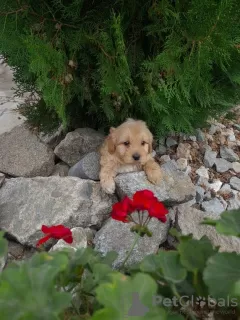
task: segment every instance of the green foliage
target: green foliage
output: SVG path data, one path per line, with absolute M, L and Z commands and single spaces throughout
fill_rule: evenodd
M 43 1 L 25 0 L 1 0 L 0 27 L 0 51 L 14 70 L 15 79 L 18 85 L 18 92 L 37 91 L 54 118 L 58 117 L 65 126 L 77 127 L 83 125 L 107 128 L 112 125 L 117 125 L 128 117 L 140 118 L 146 121 L 155 134 L 160 135 L 169 131 L 189 131 L 195 126 L 201 126 L 208 116 L 216 116 L 239 102 L 240 66 L 239 44 L 240 36 L 240 9 L 238 0 L 201 0 L 184 1 L 159 0 L 155 1 L 145 0 L 97 0 L 93 1 L 83 0 L 47 0 Z M 43 114 L 39 111 L 40 121 Z M 31 110 L 27 109 L 32 118 Z
M 142 262 L 127 271 L 127 275 L 112 269 L 112 264 L 117 256 L 115 252 L 110 252 L 104 257 L 91 248 L 79 249 L 75 252 L 67 250 L 52 252 L 41 252 L 34 255 L 31 259 L 15 264 L 9 265 L 0 275 L 0 305 L 1 319 L 5 320 L 40 319 L 64 319 L 119 320 L 131 318 L 137 320 L 155 320 L 160 319 L 169 320 L 202 319 L 204 310 L 208 315 L 209 310 L 214 310 L 214 319 L 221 319 L 221 312 L 233 311 L 237 319 L 240 314 L 239 306 L 240 296 L 240 255 L 234 252 L 230 253 L 218 252 L 218 248 L 214 248 L 209 240 L 205 237 L 199 240 L 194 239 L 190 236 L 177 235 L 179 242 L 176 251 L 160 251 L 156 254 L 152 254 L 144 258 Z M 221 226 L 220 231 L 224 234 L 236 234 L 232 221 L 240 214 L 240 209 L 232 212 L 224 212 L 219 220 L 214 223 Z M 0 250 L 1 255 L 6 254 L 6 241 L 1 233 Z M 205 299 L 204 309 L 199 309 L 199 299 Z M 141 315 L 135 313 L 140 311 Z

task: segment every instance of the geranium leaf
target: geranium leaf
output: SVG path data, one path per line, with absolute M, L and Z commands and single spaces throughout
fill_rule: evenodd
M 239 209 L 237 210 L 227 211 L 222 213 L 220 219 L 218 220 L 213 220 L 207 219 L 203 221 L 203 224 L 212 225 L 216 226 L 216 229 L 218 233 L 231 236 L 235 236 L 240 237 L 240 211 Z
M 180 242 L 177 248 L 179 253 L 180 253 L 180 259 L 183 266 L 187 268 L 188 271 L 190 271 L 194 272 L 200 270 L 198 271 L 203 271 L 205 267 L 207 261 L 209 257 L 216 253 L 210 241 L 207 237 L 204 237 L 199 240 L 191 239 L 183 239 L 185 238 L 180 239 Z
M 226 298 L 232 295 L 236 289 L 236 285 L 240 282 L 240 256 L 235 253 L 217 253 L 217 254 L 209 258 L 206 268 L 203 273 L 204 281 L 209 288 L 209 292 L 213 297 L 218 298 Z
M 159 267 L 160 267 L 164 279 L 168 281 L 176 284 L 181 282 L 186 278 L 187 272 L 185 268 L 183 266 L 180 261 L 180 256 L 178 252 L 174 251 L 160 251 L 158 254 Z
M 6 239 L 4 237 L 4 232 L 0 232 L 0 257 L 5 256 L 7 253 L 8 244 Z

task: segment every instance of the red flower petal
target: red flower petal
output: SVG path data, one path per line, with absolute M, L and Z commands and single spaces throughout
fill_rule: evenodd
M 49 239 L 51 238 L 58 239 L 62 239 L 66 242 L 68 243 L 72 243 L 73 242 L 72 233 L 70 229 L 62 225 L 50 226 L 50 227 L 43 225 L 42 228 L 42 232 L 48 235 L 38 241 L 37 245 L 39 245 L 45 242 Z
M 142 191 L 137 191 L 133 196 L 133 206 L 135 209 L 136 210 L 148 210 L 153 202 L 157 201 L 157 198 L 155 197 L 153 192 L 149 190 L 140 190 Z
M 51 237 L 52 236 L 48 235 L 44 237 L 39 240 L 36 245 L 38 247 L 48 241 Z
M 166 214 L 168 214 L 168 211 L 164 205 L 164 204 L 158 201 L 156 202 L 152 202 L 152 204 L 148 211 L 149 211 L 149 215 L 150 217 L 154 217 L 162 221 L 162 222 L 166 222 Z

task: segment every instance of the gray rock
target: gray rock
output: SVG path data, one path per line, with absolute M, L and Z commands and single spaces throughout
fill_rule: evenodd
M 205 141 L 205 136 L 201 129 L 196 129 L 196 135 L 197 141 L 201 141 L 199 142 Z
M 53 132 L 49 134 L 39 133 L 39 139 L 44 143 L 48 145 L 53 149 L 57 146 L 64 137 L 64 129 L 62 125 L 59 128 Z
M 231 186 L 229 184 L 225 184 L 221 187 L 220 192 L 224 192 L 231 193 L 232 191 Z
M 178 143 L 176 140 L 170 137 L 169 136 L 166 140 L 166 146 L 169 148 L 173 146 L 176 146 Z
M 201 204 L 203 202 L 204 198 L 205 191 L 202 187 L 198 186 L 196 188 L 196 203 Z
M 138 172 L 123 174 L 118 175 L 115 179 L 116 184 L 116 188 L 117 194 L 121 197 L 127 195 L 131 197 L 136 191 L 146 189 L 151 190 L 160 201 L 164 201 L 168 204 L 173 204 L 186 202 L 195 198 L 196 194 L 195 188 L 191 181 L 190 177 L 179 171 L 175 171 L 168 168 L 169 162 L 162 166 L 163 178 L 159 185 L 154 185 L 148 181 L 144 172 Z
M 131 223 L 124 223 L 111 219 L 109 219 L 105 225 L 97 232 L 94 239 L 95 249 L 101 253 L 101 254 L 106 255 L 110 251 L 115 251 L 118 253 L 118 257 L 116 261 L 114 261 L 113 268 L 119 268 L 123 262 L 135 238 L 136 234 L 130 231 L 130 229 L 133 224 Z M 149 224 L 149 229 L 152 233 L 152 237 L 145 236 L 139 239 L 138 243 L 135 247 L 128 261 L 127 265 L 130 265 L 139 262 L 147 255 L 152 253 L 156 253 L 159 247 L 162 243 L 166 241 L 169 227 L 169 220 L 166 224 L 161 222 L 156 219 L 152 219 Z M 137 219 L 136 215 L 134 218 Z
M 209 188 L 209 184 L 210 185 L 208 181 L 209 180 L 203 177 L 199 177 L 197 180 L 197 185 L 202 187 L 206 190 L 210 189 Z
M 16 238 L 20 243 L 28 245 L 35 246 L 38 239 L 42 237 L 41 228 L 42 225 L 55 225 L 62 224 L 69 228 L 78 227 L 86 228 L 92 226 L 99 228 L 103 222 L 109 215 L 113 203 L 117 201 L 115 197 L 109 195 L 102 191 L 99 183 L 88 180 L 82 180 L 78 178 L 70 177 L 55 177 L 44 178 L 42 177 L 32 178 L 22 178 L 8 179 L 1 189 L 0 196 L 0 228 L 6 231 Z
M 207 191 L 204 196 L 204 200 L 207 201 L 212 200 L 212 195 L 210 191 Z
M 217 154 L 217 152 L 207 149 L 204 155 L 204 163 L 205 167 L 210 168 L 214 165 L 216 160 Z
M 5 175 L 2 173 L 0 173 L 0 189 L 3 184 L 5 180 Z
M 76 228 L 71 229 L 72 233 L 73 241 L 71 244 L 66 243 L 65 241 L 61 239 L 52 247 L 50 251 L 54 251 L 58 250 L 69 249 L 73 251 L 76 251 L 81 248 L 87 248 L 89 241 L 92 241 L 93 239 L 93 234 L 92 230 L 88 228 L 86 229 L 80 227 L 76 227 Z
M 236 140 L 235 134 L 233 133 L 229 135 L 228 134 L 227 140 L 230 142 L 235 142 Z
M 240 208 L 240 193 L 236 193 L 238 194 L 234 194 L 233 197 L 234 198 L 232 198 L 228 201 L 228 205 L 227 210 L 231 210 L 238 209 Z
M 209 201 L 206 201 L 202 202 L 202 209 L 207 212 L 210 212 L 218 216 L 224 211 L 225 211 L 225 207 L 223 203 L 217 198 L 215 198 Z
M 220 189 L 222 185 L 222 183 L 219 179 L 215 179 L 212 183 L 209 183 L 209 189 L 215 191 L 213 192 L 218 192 Z
M 68 175 L 69 167 L 68 165 L 62 162 L 56 164 L 53 171 L 51 175 L 53 176 L 57 176 L 64 177 Z
M 212 135 L 213 135 L 218 132 L 221 132 L 222 131 L 220 127 L 218 125 L 212 124 L 209 130 L 209 134 Z
M 203 212 L 194 208 L 182 204 L 177 207 L 176 214 L 177 214 L 176 221 L 176 226 L 178 230 L 180 230 L 183 235 L 188 235 L 192 234 L 194 239 L 200 239 L 204 236 L 207 236 L 213 244 L 215 246 L 220 246 L 220 251 L 227 252 L 235 252 L 240 253 L 240 239 L 236 237 L 225 236 L 217 233 L 214 227 L 205 225 L 200 225 L 204 218 L 215 219 L 219 219 L 219 217 L 209 212 Z
M 201 166 L 200 168 L 196 170 L 196 174 L 201 177 L 204 178 L 209 179 L 209 175 L 208 170 L 210 169 L 203 167 L 205 166 Z
M 227 171 L 232 168 L 232 164 L 226 160 L 221 158 L 218 158 L 215 160 L 216 170 L 218 173 L 223 173 Z
M 104 137 L 101 133 L 89 128 L 79 128 L 72 132 L 69 132 L 66 136 L 54 150 L 55 153 L 59 158 L 70 166 L 72 166 L 78 162 L 83 156 L 90 152 L 95 151 L 99 148 L 103 141 Z
M 176 161 L 178 169 L 181 171 L 185 171 L 187 169 L 188 165 L 188 160 L 184 158 L 181 158 Z
M 191 156 L 191 145 L 188 143 L 180 143 L 177 148 L 177 158 L 187 158 L 185 159 L 190 160 L 192 159 Z
M 162 155 L 163 155 L 167 152 L 167 148 L 165 146 L 161 145 L 159 145 L 156 149 L 157 154 Z
M 10 132 L 0 135 L 0 172 L 6 173 L 12 176 L 34 177 L 35 176 L 48 176 L 52 173 L 54 166 L 54 155 L 53 151 L 39 140 L 35 134 L 31 133 L 28 129 L 23 126 L 13 128 Z
M 233 162 L 232 164 L 232 168 L 236 173 L 240 173 L 240 163 L 238 162 Z
M 236 177 L 232 177 L 230 180 L 230 184 L 233 189 L 240 191 L 240 179 Z
M 232 162 L 237 161 L 239 160 L 239 156 L 231 149 L 226 147 L 227 146 L 221 146 L 220 149 L 220 154 L 222 158 L 228 161 Z
M 165 162 L 171 161 L 171 159 L 169 155 L 163 155 L 163 157 L 162 155 L 160 159 L 164 162 Z
M 97 152 L 92 152 L 86 155 L 70 169 L 68 175 L 78 177 L 84 179 L 88 179 L 97 181 L 99 180 L 100 166 L 100 154 Z

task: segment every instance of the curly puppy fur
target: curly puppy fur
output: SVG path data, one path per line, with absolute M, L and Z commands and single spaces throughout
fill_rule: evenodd
M 119 173 L 144 170 L 149 181 L 154 184 L 158 184 L 161 179 L 161 173 L 160 166 L 155 161 L 152 156 L 152 145 L 153 137 L 146 125 L 146 123 L 140 120 L 127 119 L 123 124 L 116 128 L 111 128 L 108 136 L 105 140 L 100 150 L 101 158 L 100 163 L 101 167 L 100 174 L 100 180 L 101 186 L 106 193 L 112 194 L 115 190 L 115 185 L 114 178 Z

